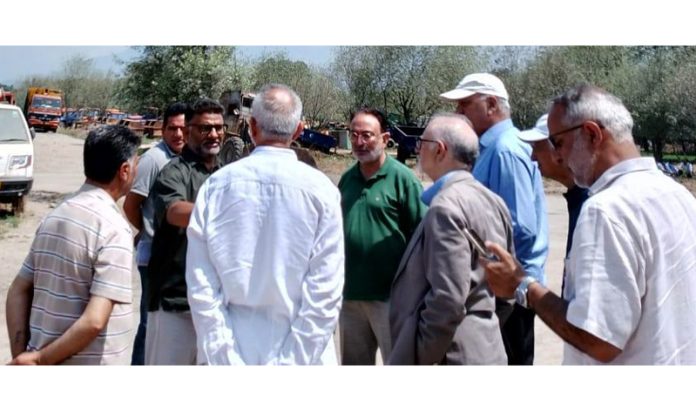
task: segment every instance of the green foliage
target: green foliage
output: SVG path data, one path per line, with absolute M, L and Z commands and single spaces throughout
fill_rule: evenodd
M 121 77 L 95 70 L 92 60 L 79 55 L 67 59 L 59 72 L 49 76 L 29 76 L 14 88 L 21 105 L 28 86 L 44 86 L 64 90 L 67 106 L 105 108 L 114 106 L 131 111 L 141 111 L 149 106 L 161 108 L 174 101 L 191 101 L 204 96 L 216 99 L 226 90 L 253 91 L 270 82 L 284 83 L 296 90 L 304 102 L 304 115 L 309 127 L 322 127 L 333 121 L 346 121 L 350 112 L 360 106 L 374 106 L 384 109 L 402 122 L 422 124 L 436 111 L 453 109 L 452 105 L 439 99 L 439 94 L 452 88 L 467 74 L 478 71 L 489 71 L 499 76 L 505 83 L 511 98 L 513 120 L 519 128 L 530 128 L 547 109 L 552 98 L 579 82 L 588 82 L 603 87 L 621 98 L 632 113 L 635 122 L 634 135 L 636 141 L 659 158 L 674 151 L 696 153 L 696 55 L 696 46 L 671 47 L 655 46 L 499 47 L 407 46 L 389 47 L 361 46 L 337 47 L 332 61 L 324 67 L 316 67 L 301 61 L 293 61 L 283 54 L 266 55 L 254 61 L 240 61 L 233 47 L 215 46 L 148 46 L 136 48 L 142 53 L 133 61 L 124 63 L 124 72 Z
M 480 68 L 481 64 L 479 56 L 473 47 L 442 47 L 426 46 L 376 47 L 362 46 L 360 47 L 339 47 L 332 68 L 341 88 L 346 91 L 347 99 L 345 106 L 348 110 L 362 106 L 374 106 L 399 115 L 407 123 L 422 123 L 433 111 L 444 108 L 444 103 L 437 98 L 439 94 L 453 87 L 467 71 Z
M 530 52 L 531 57 L 525 66 L 521 66 L 515 71 L 501 75 L 510 95 L 513 120 L 519 127 L 525 128 L 532 127 L 540 115 L 546 112 L 552 99 L 574 85 L 585 82 L 595 84 L 621 96 L 624 87 L 623 82 L 630 55 L 628 48 L 622 47 L 539 47 Z
M 64 94 L 65 106 L 74 108 L 89 107 L 105 109 L 113 104 L 112 98 L 116 81 L 112 72 L 101 72 L 95 68 L 93 60 L 80 55 L 74 55 L 65 60 L 61 69 L 58 73 L 47 76 L 27 76 L 20 84 L 18 88 L 17 103 L 23 104 L 28 87 L 47 87 L 62 90 Z
M 117 95 L 123 106 L 129 110 L 142 110 L 148 107 L 163 107 L 175 101 L 186 101 L 190 102 L 203 97 L 217 99 L 225 90 L 242 88 L 243 79 L 239 66 L 235 60 L 234 48 L 223 46 L 148 46 L 136 48 L 141 51 L 141 58 L 126 65 L 123 79 L 119 85 Z
M 341 100 L 343 95 L 331 77 L 330 73 L 320 68 L 310 66 L 303 62 L 290 60 L 284 54 L 276 54 L 261 58 L 253 67 L 251 82 L 254 90 L 260 89 L 263 85 L 271 83 L 279 83 L 287 85 L 297 92 L 303 102 L 305 119 L 308 126 L 318 128 L 326 126 L 328 122 L 341 116 Z

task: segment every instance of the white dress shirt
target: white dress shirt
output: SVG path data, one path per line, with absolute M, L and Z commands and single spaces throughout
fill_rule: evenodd
M 652 158 L 638 158 L 624 161 L 607 170 L 590 188 L 590 197 L 583 206 L 574 234 L 564 297 L 569 302 L 567 320 L 572 324 L 621 349 L 621 353 L 609 364 L 696 364 L 696 207 L 696 199 L 681 185 L 660 173 Z M 564 357 L 564 364 L 599 364 L 595 360 L 566 343 Z
M 223 168 L 210 177 L 200 189 L 187 231 L 188 239 L 186 274 L 189 303 L 197 335 L 199 362 L 211 364 L 337 364 L 333 335 L 340 311 L 344 278 L 344 251 L 340 194 L 334 184 L 321 172 L 299 161 L 292 150 L 259 145 L 249 156 Z

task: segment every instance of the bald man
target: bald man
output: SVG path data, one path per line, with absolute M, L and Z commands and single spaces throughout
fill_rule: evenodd
M 465 116 L 450 113 L 434 115 L 417 145 L 420 167 L 435 183 L 423 193 L 422 200 L 430 206 L 425 216 L 415 232 L 403 256 L 392 286 L 390 310 L 390 326 L 393 346 L 389 364 L 421 365 L 507 364 L 507 358 L 501 336 L 495 298 L 484 280 L 484 272 L 479 262 L 479 254 L 463 233 L 465 228 L 472 229 L 484 239 L 504 244 L 508 252 L 513 252 L 513 236 L 510 215 L 502 199 L 473 178 L 471 170 L 478 153 L 478 138 Z

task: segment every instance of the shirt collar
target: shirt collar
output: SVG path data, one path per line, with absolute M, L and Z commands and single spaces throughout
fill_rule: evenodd
M 615 180 L 623 175 L 635 172 L 657 170 L 656 163 L 653 157 L 642 157 L 638 158 L 634 158 L 622 161 L 606 170 L 590 187 L 590 196 L 594 195 L 606 188 Z
M 253 150 L 250 155 L 257 156 L 257 155 L 266 156 L 272 156 L 292 158 L 297 161 L 297 156 L 294 150 L 289 148 L 264 145 L 262 146 L 256 146 Z
M 166 152 L 168 157 L 173 157 L 179 155 L 171 149 L 165 141 L 163 138 L 159 143 L 162 147 L 162 149 Z
M 480 140 L 480 145 L 485 148 L 495 142 L 500 135 L 507 130 L 514 127 L 513 123 L 511 119 L 507 119 L 499 122 L 494 125 L 481 135 Z
M 90 192 L 90 194 L 98 197 L 112 206 L 118 209 L 116 203 L 111 195 L 102 188 L 92 184 L 85 182 L 79 189 L 77 193 L 83 193 Z
M 194 163 L 199 165 L 207 170 L 207 168 L 202 158 L 196 153 L 187 146 L 189 145 L 185 145 L 182 150 L 181 156 L 186 162 L 190 163 Z M 216 163 L 210 172 L 214 171 L 220 167 L 219 158 L 216 156 Z
M 431 186 L 424 190 L 421 196 L 421 200 L 427 205 L 429 206 L 433 200 L 437 195 L 447 184 L 447 182 L 457 175 L 461 175 L 463 176 L 456 179 L 459 180 L 469 178 L 474 179 L 468 171 L 460 169 L 456 169 L 448 172 L 436 180 Z
M 360 169 L 360 164 L 357 160 L 354 166 L 354 173 L 355 177 L 365 181 L 375 180 L 380 178 L 387 177 L 388 173 L 392 166 L 392 162 L 397 161 L 393 159 L 390 155 L 386 155 L 385 160 L 381 167 L 369 178 L 365 179 Z

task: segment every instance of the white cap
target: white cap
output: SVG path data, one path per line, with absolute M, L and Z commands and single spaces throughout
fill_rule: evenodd
M 518 137 L 522 140 L 528 142 L 533 142 L 542 140 L 547 139 L 549 134 L 547 122 L 548 114 L 543 114 L 537 121 L 534 128 L 527 130 L 519 132 Z
M 456 88 L 447 92 L 440 94 L 442 99 L 454 101 L 461 100 L 477 93 L 497 96 L 509 100 L 508 94 L 502 81 L 497 77 L 488 73 L 474 73 L 466 76 L 460 81 Z

